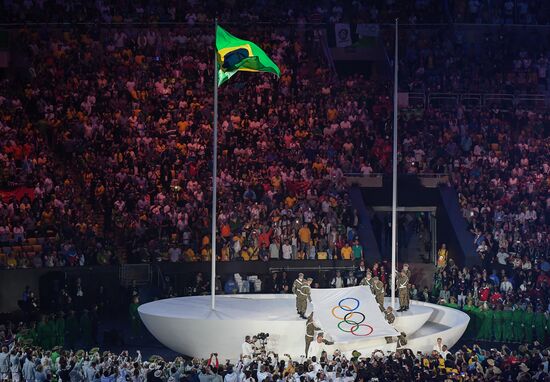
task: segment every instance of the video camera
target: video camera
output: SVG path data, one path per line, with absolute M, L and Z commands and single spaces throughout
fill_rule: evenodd
M 255 337 L 259 340 L 263 342 L 266 341 L 267 341 L 268 336 L 269 338 L 269 333 L 265 333 L 261 332 L 262 333 L 258 333 Z

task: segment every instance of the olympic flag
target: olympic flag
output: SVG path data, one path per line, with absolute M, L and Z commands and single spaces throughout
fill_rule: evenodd
M 361 286 L 345 288 L 331 289 L 311 289 L 314 317 L 321 325 L 322 330 L 329 334 L 335 343 L 344 343 L 373 338 L 396 336 L 400 334 L 385 319 L 369 287 Z

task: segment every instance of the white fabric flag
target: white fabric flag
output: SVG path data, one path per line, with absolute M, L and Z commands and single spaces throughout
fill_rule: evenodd
M 322 330 L 329 334 L 335 343 L 340 343 L 390 336 L 398 336 L 399 334 L 385 319 L 369 287 L 363 286 L 331 289 L 311 289 L 314 318 L 320 322 Z
M 339 47 L 346 47 L 352 45 L 351 32 L 350 28 L 350 24 L 344 23 L 336 23 L 335 26 L 336 46 Z

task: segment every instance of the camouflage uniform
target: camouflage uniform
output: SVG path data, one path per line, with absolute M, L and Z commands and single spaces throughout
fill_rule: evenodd
M 391 307 L 387 307 L 384 313 L 386 321 L 390 324 L 393 324 L 395 320 L 395 315 L 393 314 L 393 310 Z M 392 337 L 390 336 L 386 337 L 385 338 L 387 343 L 392 343 Z
M 401 333 L 398 337 L 398 342 L 397 346 L 399 347 L 403 347 L 403 346 L 407 345 L 406 333 L 402 332 Z
M 298 314 L 303 318 L 305 318 L 305 314 L 307 309 L 307 302 L 312 300 L 311 299 L 311 289 L 309 283 L 310 278 L 309 280 L 308 278 L 308 282 L 303 283 L 301 287 L 297 290 L 297 301 L 296 299 Z
M 402 272 L 404 272 L 408 278 L 408 279 L 410 283 L 412 273 L 411 272 L 410 267 L 409 269 L 408 264 L 404 264 L 402 270 Z
M 400 308 L 398 311 L 405 311 L 409 309 L 409 279 L 405 273 L 401 272 L 397 280 L 398 285 L 398 293 Z
M 314 340 L 314 336 L 315 330 L 320 330 L 320 328 L 316 326 L 315 325 L 313 319 L 313 313 L 311 313 L 308 318 L 306 324 L 305 345 L 305 353 L 306 357 L 308 356 L 308 352 L 310 344 Z
M 299 277 L 294 282 L 292 286 L 292 292 L 295 294 L 296 298 L 296 307 L 298 314 L 300 311 L 298 305 L 298 298 L 299 292 L 298 292 L 304 283 L 304 282 L 303 278 L 299 278 L 304 276 L 302 275 L 304 274 L 299 274 Z
M 373 280 L 370 273 L 368 275 L 361 280 L 360 285 L 364 286 L 368 286 L 373 294 L 374 294 L 373 281 Z
M 374 277 L 373 287 L 376 300 L 379 305 L 381 311 L 384 312 L 384 301 L 385 293 L 384 284 L 376 277 Z

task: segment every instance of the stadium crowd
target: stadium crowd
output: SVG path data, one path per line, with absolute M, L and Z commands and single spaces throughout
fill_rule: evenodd
M 234 3 L 229 0 L 218 2 L 208 1 L 204 2 L 164 0 L 160 1 L 142 0 L 135 2 L 124 0 L 104 0 L 100 2 L 77 2 L 70 0 L 28 0 L 24 2 L 4 1 L 0 6 L 0 22 L 39 22 L 58 23 L 91 22 L 111 23 L 134 22 L 184 22 L 191 25 L 213 21 L 213 14 L 222 19 L 237 22 L 247 21 L 311 23 L 361 22 L 382 23 L 392 22 L 397 18 L 412 24 L 421 23 L 517 24 L 526 25 L 544 25 L 550 23 L 549 8 L 545 1 L 535 0 L 505 0 L 486 2 L 479 0 L 460 0 L 456 1 L 418 0 L 399 3 L 395 1 L 309 2 L 297 3 L 289 0 L 270 3 L 268 8 L 263 1 L 248 1 L 245 7 L 233 7 Z
M 211 194 L 210 150 L 212 101 L 208 81 L 210 70 L 205 53 L 212 44 L 212 37 L 198 29 L 160 29 L 105 30 L 101 35 L 92 30 L 39 32 L 23 29 L 19 38 L 29 44 L 33 65 L 27 85 L 19 90 L 8 79 L 2 83 L 2 185 L 23 191 L 2 202 L 0 232 L 0 263 L 9 268 L 160 261 L 205 261 L 211 256 L 208 211 Z M 346 244 L 354 245 L 358 216 L 347 200 L 344 172 L 390 172 L 391 143 L 386 138 L 391 134 L 389 89 L 360 75 L 351 75 L 334 82 L 302 38 L 291 39 L 282 32 L 262 32 L 250 37 L 262 42 L 284 71 L 279 82 L 263 75 L 221 88 L 220 101 L 219 243 L 221 261 L 311 258 L 351 258 Z M 420 113 L 403 113 L 400 171 L 409 174 L 432 172 L 450 174 L 460 196 L 463 211 L 477 236 L 476 245 L 487 266 L 499 251 L 528 250 L 532 263 L 546 255 L 548 210 L 548 117 L 519 107 L 511 113 L 497 109 L 468 110 L 460 104 L 451 110 L 430 108 Z M 62 165 L 69 160 L 74 164 L 69 170 Z
M 197 31 L 192 37 L 174 30 L 158 32 L 116 32 L 100 42 L 85 33 L 51 35 L 45 41 L 29 30 L 22 33 L 34 48 L 35 77 L 31 79 L 23 100 L 4 83 L 4 130 L 6 167 L 5 184 L 30 186 L 32 197 L 14 198 L 2 203 L 3 221 L 3 254 L 0 259 L 8 267 L 58 266 L 163 260 L 178 261 L 207 260 L 210 255 L 208 205 L 211 195 L 209 169 L 211 127 L 211 105 L 206 58 L 199 53 L 212 44 L 212 38 Z M 268 37 L 274 59 L 285 63 L 280 83 L 265 77 L 246 84 L 247 92 L 238 86 L 222 88 L 220 107 L 223 132 L 220 137 L 219 220 L 221 259 L 316 258 L 317 251 L 327 258 L 348 256 L 339 249 L 355 238 L 356 214 L 347 202 L 342 172 L 369 166 L 357 155 L 353 143 L 359 132 L 351 130 L 351 124 L 367 117 L 366 100 L 355 100 L 362 77 L 332 87 L 310 82 L 310 74 L 295 78 L 308 58 L 299 43 L 291 44 L 281 35 L 275 34 Z M 307 102 L 310 87 L 324 94 L 318 103 Z M 343 91 L 348 94 L 332 102 L 330 92 Z M 70 160 L 74 166 L 66 170 L 60 163 Z M 317 67 L 316 74 L 323 77 L 327 71 Z M 114 65 L 120 70 L 107 70 L 106 65 Z M 331 145 L 322 140 L 328 137 L 334 138 Z M 19 147 L 24 145 L 28 153 L 23 155 Z M 328 121 L 324 129 L 319 121 Z

